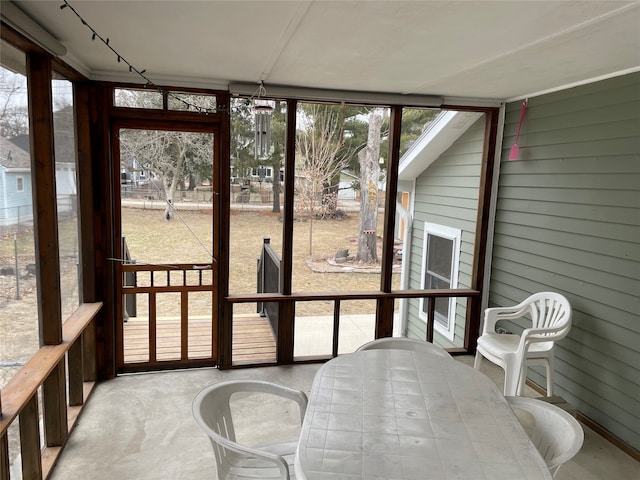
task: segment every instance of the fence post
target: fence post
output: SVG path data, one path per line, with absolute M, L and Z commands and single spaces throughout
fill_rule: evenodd
M 19 266 L 18 257 L 17 238 L 17 234 L 15 233 L 14 233 L 14 248 L 15 266 L 16 288 L 16 300 L 20 300 L 19 274 L 19 269 L 18 271 Z

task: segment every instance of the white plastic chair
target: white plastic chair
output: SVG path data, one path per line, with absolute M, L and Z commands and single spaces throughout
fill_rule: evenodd
M 451 357 L 444 349 L 432 343 L 420 340 L 403 337 L 383 337 L 367 343 L 359 347 L 356 351 L 376 349 L 396 349 L 418 351 L 424 351 L 442 356 Z
M 554 343 L 567 335 L 571 327 L 571 307 L 567 299 L 558 293 L 547 292 L 533 294 L 515 307 L 498 307 L 486 309 L 483 330 L 477 342 L 477 350 L 473 367 L 479 369 L 483 357 L 500 366 L 505 372 L 504 395 L 521 395 L 525 380 L 527 366 L 533 364 L 543 364 L 546 368 L 547 396 L 553 396 Z M 533 324 L 524 330 L 521 335 L 513 334 L 497 334 L 496 329 L 497 322 L 508 319 L 517 319 L 528 315 Z
M 299 405 L 301 424 L 305 414 L 307 405 L 307 397 L 303 391 L 268 382 L 247 380 L 249 381 L 227 381 L 208 386 L 198 393 L 193 401 L 192 408 L 193 417 L 200 428 L 206 432 L 210 439 L 216 459 L 218 480 L 263 479 L 295 479 L 293 467 L 297 445 L 297 438 L 290 442 L 253 447 L 242 445 L 236 442 L 236 434 L 230 406 L 231 396 L 241 392 L 264 393 L 281 397 L 294 401 Z
M 580 424 L 572 415 L 558 407 L 547 402 L 531 398 L 510 396 L 507 400 L 527 434 L 545 461 L 551 473 L 555 476 L 561 465 L 575 456 L 581 448 L 584 440 L 584 433 Z

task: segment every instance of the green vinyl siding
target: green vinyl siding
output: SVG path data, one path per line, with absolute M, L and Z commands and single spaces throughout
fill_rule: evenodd
M 424 224 L 428 222 L 461 230 L 461 248 L 459 261 L 458 288 L 470 288 L 474 246 L 485 121 L 483 116 L 475 122 L 460 138 L 431 165 L 416 178 L 409 272 L 409 288 L 421 288 L 423 258 Z M 434 343 L 447 347 L 463 347 L 466 310 L 466 299 L 462 298 L 457 300 L 453 343 L 435 330 L 434 334 Z M 426 339 L 426 324 L 419 316 L 420 308 L 420 299 L 413 299 L 408 301 L 407 316 L 407 337 Z
M 576 406 L 579 411 L 636 449 L 640 448 L 640 75 L 636 73 L 530 99 L 519 141 L 519 161 L 508 161 L 509 151 L 515 140 L 521 102 L 507 104 L 497 204 L 489 300 L 490 306 L 514 305 L 536 291 L 557 291 L 568 297 L 573 309 L 573 326 L 568 336 L 557 344 L 554 392 Z M 540 385 L 545 385 L 544 368 L 529 369 L 529 379 Z

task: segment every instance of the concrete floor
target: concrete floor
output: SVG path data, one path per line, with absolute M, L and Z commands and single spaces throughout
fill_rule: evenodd
M 97 386 L 66 446 L 57 466 L 49 478 L 53 480 L 87 479 L 94 480 L 132 479 L 139 480 L 200 480 L 216 478 L 212 450 L 207 437 L 197 427 L 191 417 L 191 401 L 198 391 L 208 384 L 231 379 L 262 379 L 300 388 L 308 392 L 319 365 L 299 365 L 288 367 L 271 367 L 220 371 L 216 369 L 202 369 L 122 376 Z M 585 426 L 585 442 L 580 453 L 560 469 L 556 480 L 625 480 L 640 479 L 640 464 Z M 255 404 L 245 405 L 242 415 L 245 426 L 249 428 L 253 437 L 261 437 L 279 429 L 275 423 L 284 417 L 289 428 L 296 424 L 294 411 L 286 406 L 271 407 L 268 417 L 277 417 L 266 426 L 256 429 L 266 417 L 258 410 Z M 484 362 L 482 370 L 502 388 L 503 371 L 488 362 Z M 455 357 L 471 365 L 472 357 Z M 528 389 L 524 395 L 537 396 L 532 390 Z

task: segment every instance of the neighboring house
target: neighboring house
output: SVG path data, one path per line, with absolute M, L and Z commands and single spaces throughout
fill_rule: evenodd
M 32 221 L 33 217 L 32 205 L 31 174 L 30 158 L 29 153 L 19 147 L 4 137 L 0 137 L 0 227 L 4 227 Z
M 133 156 L 121 162 L 121 184 L 129 184 L 138 186 L 147 184 L 152 177 L 151 172 L 145 170 L 136 157 Z
M 33 219 L 32 204 L 32 191 L 31 166 L 28 135 L 21 135 L 10 139 L 0 136 L 0 226 L 14 225 L 25 222 L 29 222 Z M 58 214 L 74 214 L 76 209 L 76 199 L 77 195 L 75 158 L 68 154 L 69 150 L 73 153 L 73 142 L 68 141 L 56 135 L 56 154 L 58 158 L 56 162 L 56 190 L 58 210 Z
M 520 148 L 518 161 L 508 161 L 509 151 L 514 142 L 522 101 L 507 103 L 495 208 L 495 220 L 488 244 L 491 261 L 488 280 L 489 306 L 515 305 L 534 292 L 551 290 L 564 294 L 573 307 L 573 326 L 568 336 L 556 345 L 555 392 L 576 407 L 579 412 L 636 449 L 640 449 L 640 73 L 635 73 L 530 98 L 518 144 Z M 400 168 L 399 194 L 405 191 L 409 214 L 406 231 L 410 233 L 411 246 L 404 273 L 409 288 L 426 287 L 424 279 L 441 287 L 451 279 L 455 288 L 468 288 L 474 234 L 484 121 L 479 120 L 455 134 L 455 119 L 464 114 L 444 112 L 403 158 Z M 465 302 L 447 303 L 436 305 L 435 342 L 446 346 L 459 345 L 460 328 L 464 325 Z M 419 301 L 411 301 L 403 308 L 408 336 L 424 337 L 423 307 Z M 544 386 L 544 369 L 529 369 L 529 379 Z M 431 259 L 425 236 L 432 236 L 439 256 Z M 447 310 L 456 312 L 453 332 L 443 317 Z M 504 327 L 515 332 L 523 328 L 511 323 Z M 457 267 L 457 286 L 451 272 L 450 265 Z

